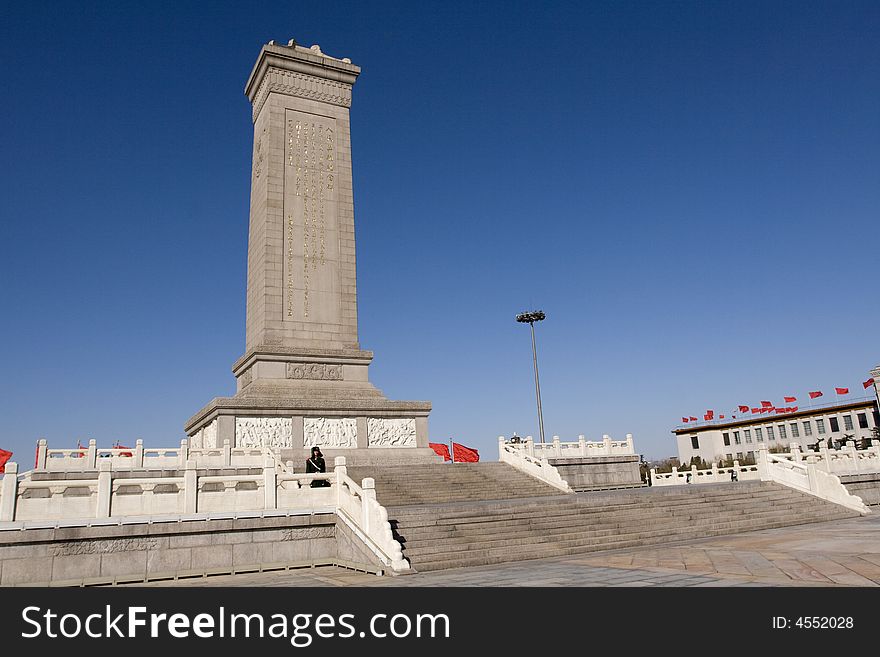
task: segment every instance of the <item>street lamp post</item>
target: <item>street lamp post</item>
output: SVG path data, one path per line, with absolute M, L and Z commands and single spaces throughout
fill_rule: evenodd
M 545 312 L 540 311 L 535 311 L 527 312 L 516 315 L 516 321 L 522 323 L 529 323 L 531 330 L 534 370 L 535 375 L 536 395 L 540 437 L 542 445 L 545 442 L 540 390 L 537 359 L 536 345 L 534 323 L 545 319 Z

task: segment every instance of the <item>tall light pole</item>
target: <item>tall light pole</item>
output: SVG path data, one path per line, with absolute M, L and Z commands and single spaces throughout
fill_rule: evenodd
M 534 370 L 535 375 L 536 395 L 540 437 L 542 445 L 545 442 L 540 390 L 538 369 L 534 323 L 545 319 L 545 313 L 539 310 L 517 314 L 516 321 L 522 323 L 529 323 L 531 330 Z

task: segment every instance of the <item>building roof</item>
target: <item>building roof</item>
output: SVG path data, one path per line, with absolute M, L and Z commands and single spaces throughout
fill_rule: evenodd
M 869 397 L 864 399 L 841 403 L 835 402 L 821 406 L 798 410 L 797 412 L 780 414 L 753 416 L 742 418 L 719 420 L 689 425 L 684 425 L 672 430 L 672 434 L 679 435 L 709 430 L 718 430 L 752 425 L 773 424 L 784 422 L 792 419 L 867 408 L 877 409 L 877 398 Z

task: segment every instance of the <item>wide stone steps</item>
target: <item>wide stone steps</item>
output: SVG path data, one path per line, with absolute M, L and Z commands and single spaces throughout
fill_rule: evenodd
M 480 502 L 466 501 L 448 504 L 416 505 L 388 508 L 392 526 L 404 547 L 404 555 L 417 571 L 497 563 L 663 543 L 857 516 L 855 512 L 779 485 L 762 482 L 741 483 L 683 487 L 672 490 L 648 489 L 567 495 L 554 494 L 543 498 L 519 499 L 497 499 Z
M 410 504 L 445 504 L 457 502 L 559 495 L 560 491 L 504 463 L 495 462 L 469 464 L 436 464 L 374 467 L 370 466 L 353 466 L 348 469 L 349 476 L 358 482 L 367 477 L 372 477 L 375 481 L 378 502 L 386 506 L 396 506 Z

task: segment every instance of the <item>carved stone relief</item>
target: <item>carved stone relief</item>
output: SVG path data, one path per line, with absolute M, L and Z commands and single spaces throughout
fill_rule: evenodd
M 411 418 L 404 419 L 374 418 L 368 418 L 368 447 L 416 447 L 416 433 L 415 420 Z
M 342 380 L 342 365 L 331 365 L 319 363 L 287 363 L 287 379 L 322 380 Z
M 292 447 L 292 418 L 236 417 L 235 434 L 237 447 Z
M 65 556 L 85 554 L 100 554 L 131 551 L 141 551 L 157 548 L 158 540 L 154 538 L 134 538 L 128 539 L 62 542 L 50 545 L 49 550 L 51 556 Z
M 355 418 L 304 418 L 304 447 L 317 446 L 339 448 L 357 448 L 357 423 Z

